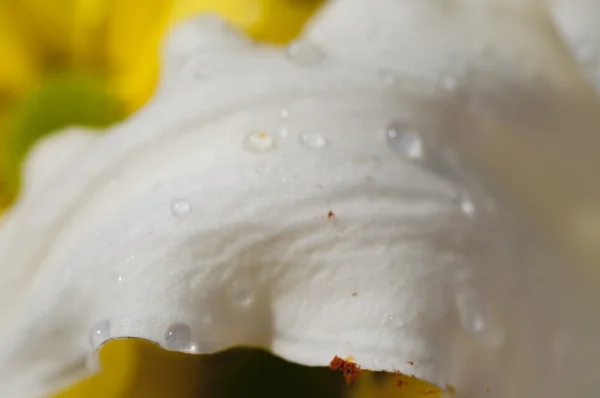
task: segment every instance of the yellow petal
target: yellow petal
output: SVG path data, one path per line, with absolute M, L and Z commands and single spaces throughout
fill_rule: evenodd
M 12 97 L 19 92 L 31 86 L 38 73 L 37 66 L 37 55 L 30 36 L 28 34 L 27 28 L 16 13 L 9 0 L 0 0 L 0 106 L 4 105 L 8 97 Z
M 75 2 L 73 11 L 73 18 L 70 22 L 70 31 L 67 39 L 69 47 L 69 67 L 79 69 L 85 69 L 97 74 L 106 73 L 107 61 L 106 41 L 107 25 L 108 18 L 112 7 L 111 1 L 105 0 L 81 0 Z
M 127 105 L 128 111 L 133 111 L 143 104 L 152 93 L 157 80 L 159 59 L 159 44 L 168 24 L 172 9 L 172 0 L 122 0 L 113 4 L 107 26 L 107 54 L 109 61 L 109 71 L 112 85 L 117 94 Z
M 28 32 L 35 36 L 39 51 L 49 55 L 53 61 L 65 57 L 68 51 L 69 45 L 69 38 L 72 33 L 72 25 L 74 18 L 74 6 L 77 1 L 81 2 L 81 0 L 0 0 L 11 4 L 15 15 L 18 15 Z
M 214 11 L 219 13 L 235 25 L 257 39 L 278 44 L 283 44 L 291 40 L 299 34 L 305 23 L 315 12 L 324 1 L 320 0 L 306 0 L 302 1 L 294 0 L 181 0 L 176 3 L 174 14 L 175 21 L 203 11 Z

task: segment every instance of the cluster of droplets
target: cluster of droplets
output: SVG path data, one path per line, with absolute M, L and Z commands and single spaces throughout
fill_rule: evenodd
M 419 162 L 423 163 L 427 158 L 426 147 L 424 139 L 417 129 L 409 125 L 398 122 L 394 122 L 386 127 L 386 140 L 390 149 L 401 156 L 411 161 Z M 466 216 L 473 217 L 476 211 L 475 205 L 471 197 L 466 190 L 461 188 L 454 195 L 453 200 L 459 210 Z

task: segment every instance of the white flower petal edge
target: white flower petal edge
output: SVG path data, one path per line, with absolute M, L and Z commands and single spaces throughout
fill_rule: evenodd
M 429 2 L 334 0 L 306 32 L 306 40 L 285 51 L 252 43 L 209 16 L 183 26 L 166 49 L 166 70 L 158 95 L 148 107 L 101 139 L 88 140 L 82 131 L 59 135 L 39 147 L 28 162 L 29 189 L 3 221 L 0 237 L 1 288 L 0 293 L 0 397 L 42 397 L 88 373 L 86 364 L 91 353 L 109 338 L 142 337 L 169 349 L 197 353 L 212 352 L 236 345 L 262 346 L 290 360 L 309 365 L 327 365 L 335 355 L 353 356 L 362 367 L 406 372 L 442 385 L 451 384 L 464 396 L 477 396 L 489 388 L 489 397 L 548 397 L 566 393 L 574 380 L 580 388 L 598 387 L 590 373 L 599 357 L 588 327 L 595 318 L 574 315 L 574 308 L 587 315 L 594 312 L 575 294 L 567 299 L 556 298 L 557 280 L 562 288 L 576 284 L 564 269 L 545 262 L 543 270 L 514 256 L 515 244 L 478 184 L 437 141 L 455 121 L 439 110 L 454 103 L 453 95 L 437 94 L 427 82 L 454 75 L 452 53 L 461 60 L 517 81 L 534 69 L 545 75 L 547 85 L 577 84 L 577 77 L 544 36 L 536 14 L 512 5 L 501 9 L 513 18 L 509 24 L 492 9 L 462 3 L 449 19 Z M 489 66 L 489 57 L 465 50 L 465 39 L 483 31 L 472 14 L 488 17 L 496 62 Z M 399 77 L 403 73 L 419 76 L 423 81 L 416 85 Z M 519 63 L 502 51 L 517 48 Z M 468 119 L 457 125 L 477 129 Z M 577 366 L 562 365 L 577 356 Z

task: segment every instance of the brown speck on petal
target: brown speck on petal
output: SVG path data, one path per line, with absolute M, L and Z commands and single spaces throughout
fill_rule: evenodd
M 408 364 L 412 366 L 414 366 L 414 361 L 407 361 Z
M 352 295 L 353 296 L 355 297 L 359 294 L 357 292 L 353 292 Z
M 340 370 L 342 373 L 347 384 L 351 384 L 355 382 L 362 373 L 362 371 L 358 365 L 352 362 L 343 359 L 337 356 L 330 362 L 330 369 L 335 370 Z
M 334 213 L 330 210 L 328 213 L 327 217 L 328 219 L 332 219 L 334 217 Z

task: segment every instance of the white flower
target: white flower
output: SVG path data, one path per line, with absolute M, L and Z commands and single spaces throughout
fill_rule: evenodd
M 453 143 L 462 148 L 486 129 L 464 103 L 464 96 L 478 95 L 479 105 L 491 112 L 518 99 L 505 90 L 537 76 L 533 91 L 580 82 L 572 64 L 562 59 L 556 43 L 547 36 L 537 10 L 513 3 L 478 6 L 460 1 L 444 9 L 431 2 L 334 0 L 289 50 L 252 43 L 212 17 L 203 17 L 181 28 L 165 51 L 165 73 L 155 100 L 135 116 L 102 137 L 74 128 L 42 142 L 28 160 L 25 194 L 4 220 L 0 232 L 0 315 L 0 397 L 41 397 L 87 373 L 86 360 L 107 339 L 130 337 L 149 339 L 168 349 L 196 353 L 212 352 L 238 345 L 261 346 L 289 360 L 308 365 L 326 365 L 336 356 L 352 356 L 363 368 L 406 372 L 473 397 L 489 389 L 489 397 L 548 397 L 569 392 L 570 382 L 581 381 L 582 388 L 598 386 L 590 372 L 598 362 L 589 327 L 597 316 L 570 318 L 574 307 L 586 312 L 589 304 L 580 300 L 565 269 L 549 263 L 532 262 L 516 249 L 528 239 L 516 235 L 512 218 L 490 206 L 490 197 L 475 168 L 468 166 Z M 552 353 L 553 343 L 571 344 L 566 356 L 577 356 L 578 366 L 569 367 Z M 569 299 L 556 295 L 557 280 L 569 288 Z

